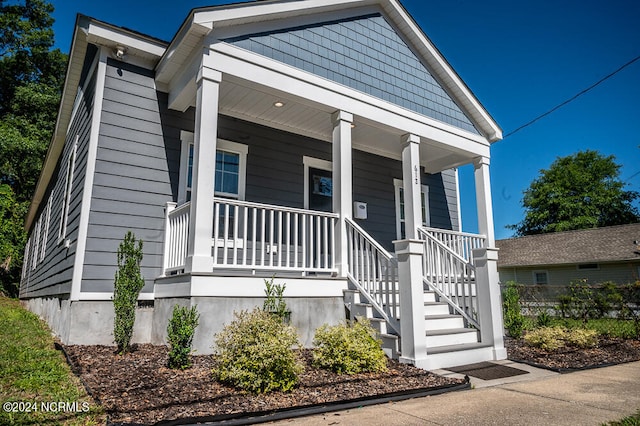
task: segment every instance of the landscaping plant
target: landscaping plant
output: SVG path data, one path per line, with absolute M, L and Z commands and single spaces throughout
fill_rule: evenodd
M 509 281 L 506 286 L 503 295 L 504 324 L 510 337 L 517 338 L 521 338 L 524 326 L 525 318 L 521 310 L 519 289 L 520 285 L 512 281 Z
M 284 322 L 288 322 L 290 313 L 287 308 L 286 302 L 284 300 L 284 292 L 286 288 L 286 284 L 274 284 L 274 279 L 273 277 L 269 280 L 264 279 L 265 285 L 265 292 L 266 298 L 263 304 L 263 310 L 273 314 L 280 318 Z
M 558 326 L 554 327 L 544 327 L 525 333 L 524 340 L 528 345 L 550 351 L 553 351 L 566 346 L 582 348 L 587 348 L 597 346 L 599 334 L 597 331 L 589 329 L 569 329 Z
M 276 390 L 287 391 L 292 389 L 298 382 L 298 376 L 301 372 L 303 367 L 298 362 L 292 348 L 299 345 L 298 337 L 296 331 L 293 327 L 286 325 L 276 316 L 257 308 L 250 312 L 244 311 L 235 314 L 235 320 L 225 326 L 223 330 L 215 336 L 215 349 L 217 356 L 217 365 L 213 372 L 217 379 L 224 382 L 254 393 L 264 393 Z
M 130 351 L 130 345 L 135 319 L 135 313 L 138 296 L 144 285 L 144 280 L 140 271 L 140 266 L 143 256 L 142 250 L 143 244 L 142 240 L 136 241 L 135 235 L 130 231 L 128 231 L 123 241 L 120 245 L 117 252 L 117 259 L 118 269 L 115 275 L 113 301 L 115 314 L 114 323 L 114 337 L 120 355 Z
M 354 374 L 364 372 L 382 372 L 387 370 L 387 358 L 381 347 L 381 341 L 376 338 L 376 332 L 367 321 L 358 321 L 332 326 L 324 325 L 316 330 L 314 340 L 313 365 L 339 373 Z
M 167 328 L 167 332 L 170 349 L 168 356 L 168 367 L 175 369 L 179 368 L 184 369 L 191 366 L 191 361 L 189 356 L 191 352 L 191 347 L 195 330 L 198 324 L 199 316 L 196 306 L 190 308 L 177 306 L 174 306 L 170 320 Z

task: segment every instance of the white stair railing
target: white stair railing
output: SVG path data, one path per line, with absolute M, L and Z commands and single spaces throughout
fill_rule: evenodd
M 429 235 L 438 240 L 468 262 L 474 265 L 473 252 L 474 249 L 485 247 L 486 242 L 486 238 L 482 235 L 427 227 L 422 227 L 420 233 L 421 239 L 425 239 L 421 235 Z
M 472 263 L 427 231 L 422 229 L 418 229 L 419 238 L 424 242 L 425 252 L 423 258 L 423 280 L 426 285 L 439 296 L 440 300 L 446 302 L 472 326 L 479 329 L 478 303 L 475 280 L 475 267 Z
M 347 218 L 348 280 L 354 285 L 373 307 L 379 316 L 384 319 L 395 332 L 400 335 L 399 320 L 400 316 L 397 260 L 359 226 L 351 220 Z

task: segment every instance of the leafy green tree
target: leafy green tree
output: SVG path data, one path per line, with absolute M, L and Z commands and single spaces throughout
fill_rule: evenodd
M 541 170 L 539 176 L 524 193 L 522 204 L 525 210 L 525 218 L 518 224 L 508 226 L 520 236 L 625 224 L 640 222 L 640 214 L 633 204 L 640 194 L 634 191 L 625 191 L 625 183 L 620 180 L 620 166 L 615 161 L 615 156 L 604 156 L 594 150 L 586 150 L 564 157 L 557 158 L 547 170 Z
M 0 182 L 3 199 L 0 208 L 2 248 L 0 252 L 0 291 L 13 296 L 17 295 L 20 271 L 22 267 L 22 257 L 26 236 L 23 226 L 28 206 L 35 189 L 42 165 L 55 124 L 66 67 L 67 56 L 58 49 L 52 49 L 54 41 L 52 26 L 53 5 L 43 0 L 30 0 L 10 1 L 0 0 Z

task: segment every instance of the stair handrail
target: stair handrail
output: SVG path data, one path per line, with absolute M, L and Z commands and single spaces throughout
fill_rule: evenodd
M 475 271 L 475 265 L 424 229 L 418 228 L 418 234 L 424 244 L 423 267 L 423 282 L 433 291 L 456 312 L 462 316 L 468 323 L 479 330 L 478 314 L 477 310 L 478 305 L 473 294 L 471 285 L 474 279 Z M 444 270 L 448 264 L 449 268 L 448 275 L 441 271 L 429 271 L 439 266 Z M 457 262 L 461 270 L 459 275 L 453 264 Z M 437 276 L 436 280 L 430 280 L 428 276 Z M 438 258 L 439 265 L 435 265 L 435 258 Z M 449 292 L 445 291 L 445 286 L 449 286 Z M 451 261 L 447 262 L 446 256 L 450 257 Z M 434 262 L 429 262 L 430 258 L 434 258 Z
M 397 271 L 398 267 L 397 259 L 356 223 L 347 217 L 348 272 L 347 277 L 360 293 L 397 335 L 400 336 L 399 313 L 399 300 Z
M 428 234 L 441 242 L 450 249 L 471 263 L 474 264 L 473 253 L 473 249 L 485 247 L 486 243 L 486 236 L 479 234 L 428 227 L 422 227 L 418 230 L 423 234 Z

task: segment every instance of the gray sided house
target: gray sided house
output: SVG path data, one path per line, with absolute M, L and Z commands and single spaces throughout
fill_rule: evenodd
M 165 344 L 167 320 L 174 305 L 197 306 L 202 317 L 193 343 L 200 354 L 212 352 L 213 334 L 233 319 L 233 312 L 263 305 L 265 277 L 286 284 L 286 300 L 304 343 L 310 345 L 317 326 L 367 316 L 382 334 L 388 354 L 427 369 L 504 357 L 489 177 L 490 145 L 502 137 L 499 127 L 397 0 L 269 0 L 193 9 L 170 43 L 87 17 L 78 15 L 58 122 L 26 223 L 29 232 L 20 295 L 30 309 L 43 317 L 65 344 L 112 344 L 113 313 L 112 296 L 118 246 L 129 229 L 145 242 L 142 269 L 146 282 L 140 298 L 133 341 Z M 457 166 L 474 164 L 480 235 L 460 231 Z
M 513 281 L 526 285 L 533 285 L 550 288 L 565 287 L 574 281 L 585 280 L 590 284 L 598 284 L 610 281 L 620 285 L 636 282 L 640 277 L 640 223 L 633 224 L 554 233 L 500 240 L 495 243 L 500 249 L 500 257 L 498 264 L 500 279 L 502 283 Z

